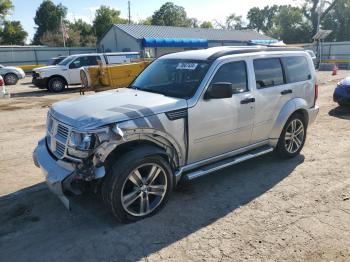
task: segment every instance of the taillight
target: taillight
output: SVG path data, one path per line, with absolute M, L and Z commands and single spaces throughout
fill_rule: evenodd
M 314 90 L 314 107 L 316 104 L 316 102 L 318 98 L 318 85 L 319 84 L 315 83 Z

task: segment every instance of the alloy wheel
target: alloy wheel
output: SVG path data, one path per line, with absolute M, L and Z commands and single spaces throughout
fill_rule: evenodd
M 134 216 L 145 216 L 149 214 L 153 211 L 160 205 L 163 200 L 167 190 L 167 177 L 164 169 L 160 165 L 153 163 L 147 163 L 139 166 L 132 171 L 128 176 L 123 185 L 121 193 L 121 197 L 122 205 L 125 211 L 130 214 Z
M 285 135 L 285 147 L 287 151 L 288 152 L 292 154 L 298 151 L 303 144 L 305 133 L 304 126 L 303 122 L 299 119 L 294 119 L 294 120 L 290 122 L 287 128 Z

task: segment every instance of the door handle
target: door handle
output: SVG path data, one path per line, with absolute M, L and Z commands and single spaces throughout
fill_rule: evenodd
M 246 104 L 255 102 L 255 98 L 247 98 L 240 101 L 241 104 Z
M 281 91 L 281 95 L 291 94 L 293 91 L 290 89 L 285 90 Z

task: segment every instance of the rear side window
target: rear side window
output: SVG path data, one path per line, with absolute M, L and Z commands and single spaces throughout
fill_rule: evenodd
M 282 67 L 281 63 L 279 58 L 270 58 L 266 59 L 258 59 L 254 60 L 254 68 L 257 88 L 260 89 L 275 86 L 284 84 L 284 79 Z
M 216 73 L 212 81 L 212 83 L 223 82 L 227 82 L 232 84 L 233 91 L 234 95 L 236 93 L 240 93 L 248 91 L 246 62 L 242 61 L 238 61 L 240 62 L 234 62 L 225 64 L 220 67 Z
M 303 81 L 309 80 L 311 78 L 311 74 L 308 63 L 305 57 L 301 56 L 295 56 L 291 57 L 284 57 L 282 58 L 282 62 L 284 66 L 286 74 L 287 82 L 290 83 L 298 82 Z

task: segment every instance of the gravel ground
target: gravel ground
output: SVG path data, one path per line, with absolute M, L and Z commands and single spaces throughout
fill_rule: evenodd
M 343 261 L 350 262 L 350 109 L 339 108 L 332 100 L 332 94 L 336 82 L 349 73 L 341 70 L 337 76 L 330 76 L 330 72 L 319 73 L 320 95 L 318 102 L 321 108 L 316 123 L 309 128 L 307 142 L 300 156 L 291 160 L 280 160 L 272 154 L 257 158 L 197 180 L 180 188 L 174 192 L 168 204 L 158 215 L 132 224 L 122 225 L 115 222 L 112 217 L 103 207 L 99 199 L 92 195 L 79 196 L 73 199 L 73 211 L 67 212 L 59 200 L 46 189 L 40 170 L 33 166 L 31 155 L 36 143 L 45 134 L 45 120 L 48 106 L 58 100 L 79 96 L 75 88 L 64 94 L 51 94 L 30 86 L 28 78 L 8 90 L 12 93 L 12 99 L 0 99 L 0 261 L 173 261 Z

